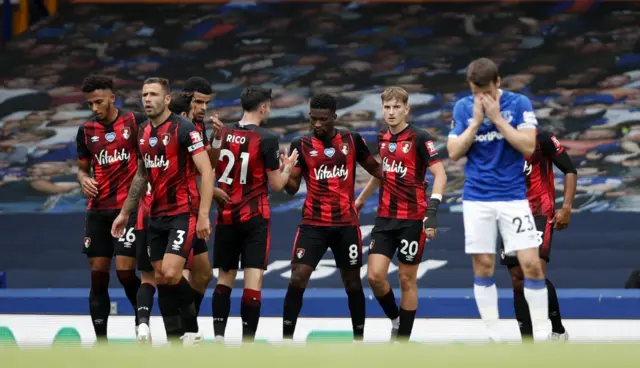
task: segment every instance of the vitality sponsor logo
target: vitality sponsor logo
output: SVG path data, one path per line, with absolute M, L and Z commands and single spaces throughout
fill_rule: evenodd
M 404 178 L 407 172 L 407 167 L 404 166 L 401 161 L 397 163 L 394 159 L 390 164 L 389 159 L 385 157 L 383 160 L 383 172 L 392 172 L 400 175 L 400 177 Z
M 334 178 L 337 178 L 345 180 L 349 177 L 349 172 L 347 168 L 343 165 L 339 167 L 334 165 L 330 170 L 328 166 L 323 164 L 318 168 L 314 168 L 314 174 L 317 180 L 326 180 Z
M 122 150 L 114 150 L 111 156 L 107 150 L 101 150 L 99 154 L 94 154 L 95 158 L 99 165 L 108 165 L 113 163 L 117 163 L 123 161 L 129 161 L 130 157 L 130 153 L 123 148 Z
M 165 159 L 165 157 L 156 155 L 152 159 L 150 155 L 149 154 L 145 154 L 144 159 L 144 163 L 146 168 L 162 168 L 166 171 L 168 169 L 170 162 L 169 160 Z

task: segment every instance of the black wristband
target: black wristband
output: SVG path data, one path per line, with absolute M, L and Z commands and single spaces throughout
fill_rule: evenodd
M 427 214 L 431 213 L 434 214 L 436 213 L 438 209 L 441 202 L 439 199 L 433 198 L 431 199 L 430 199 L 427 210 Z

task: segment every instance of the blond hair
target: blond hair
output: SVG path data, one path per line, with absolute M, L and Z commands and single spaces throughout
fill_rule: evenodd
M 402 102 L 407 105 L 409 96 L 407 91 L 401 87 L 395 86 L 393 87 L 389 87 L 384 90 L 381 95 L 381 99 L 383 103 L 394 99 Z

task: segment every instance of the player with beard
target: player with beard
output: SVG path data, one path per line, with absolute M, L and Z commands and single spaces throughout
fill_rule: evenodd
M 143 115 L 119 109 L 114 106 L 113 82 L 110 77 L 95 75 L 85 78 L 82 87 L 94 116 L 80 127 L 76 137 L 78 157 L 78 172 L 77 177 L 83 191 L 89 198 L 85 222 L 85 233 L 83 252 L 88 256 L 91 272 L 91 286 L 89 298 L 90 313 L 96 335 L 99 342 L 107 341 L 107 324 L 110 311 L 110 298 L 108 290 L 111 264 L 114 254 L 116 259 L 116 273 L 132 306 L 136 309 L 136 295 L 140 285 L 140 280 L 135 273 L 136 259 L 134 221 L 123 224 L 124 233 L 115 239 L 111 236 L 110 229 L 113 222 L 125 202 L 128 189 L 132 182 L 137 169 L 138 158 L 136 146 L 138 126 L 147 118 Z
M 409 124 L 407 120 L 410 108 L 407 91 L 399 87 L 389 87 L 381 95 L 384 120 L 388 127 L 378 136 L 378 145 L 382 166 L 382 180 L 372 178 L 360 195 L 356 203 L 357 208 L 361 208 L 376 187 L 380 187 L 378 208 L 369 251 L 367 276 L 373 292 L 387 317 L 392 320 L 392 338 L 395 334 L 399 340 L 409 340 L 412 331 L 418 303 L 417 274 L 424 250 L 425 241 L 435 239 L 437 227 L 436 214 L 446 187 L 447 177 L 432 138 L 426 131 Z M 400 308 L 396 305 L 395 297 L 387 279 L 389 265 L 397 249 L 398 270 L 401 292 Z M 434 178 L 431 199 L 427 201 L 424 179 L 428 168 Z
M 380 178 L 380 163 L 374 159 L 362 137 L 357 133 L 335 129 L 336 110 L 337 106 L 336 100 L 330 95 L 320 94 L 311 99 L 309 115 L 314 132 L 292 141 L 290 151 L 299 151 L 300 157 L 285 188 L 288 193 L 293 195 L 298 191 L 303 177 L 307 188 L 305 203 L 302 210 L 302 222 L 295 237 L 292 255 L 292 272 L 287 292 L 284 300 L 283 317 L 283 335 L 285 339 L 293 339 L 296 324 L 302 305 L 304 292 L 312 273 L 328 249 L 331 248 L 336 264 L 340 271 L 348 300 L 355 340 L 363 340 L 365 317 L 365 302 L 360 273 L 362 262 L 362 243 L 354 192 L 357 162 L 373 176 Z
M 268 198 L 269 186 L 273 192 L 280 192 L 287 183 L 292 169 L 296 163 L 298 154 L 295 150 L 287 157 L 283 159 L 283 169 L 281 170 L 278 139 L 276 135 L 262 127 L 270 112 L 271 90 L 258 87 L 248 87 L 242 92 L 240 100 L 244 113 L 240 122 L 226 125 L 222 131 L 222 139 L 212 139 L 214 147 L 221 144 L 220 158 L 215 169 L 215 173 L 219 187 L 229 194 L 231 201 L 227 203 L 216 202 L 218 208 L 214 247 L 214 267 L 219 269 L 218 282 L 215 289 L 212 302 L 214 333 L 217 340 L 223 340 L 230 309 L 230 297 L 240 262 L 244 272 L 244 288 L 240 308 L 243 327 L 243 339 L 254 341 L 260 315 L 262 279 L 267 266 L 270 241 L 270 212 Z
M 122 210 L 114 222 L 111 231 L 114 236 L 121 235 L 132 211 L 138 204 L 149 183 L 152 189 L 149 226 L 147 237 L 149 257 L 154 269 L 158 286 L 158 301 L 169 340 L 182 336 L 184 346 L 192 345 L 200 340 L 192 290 L 188 282 L 182 275 L 182 269 L 196 237 L 206 240 L 211 232 L 209 214 L 213 191 L 213 174 L 201 135 L 190 121 L 171 112 L 168 108 L 171 99 L 168 80 L 160 78 L 149 78 L 143 83 L 142 100 L 149 120 L 140 126 L 138 134 L 138 151 L 142 159 Z M 196 169 L 202 173 L 202 185 L 199 193 L 196 183 Z

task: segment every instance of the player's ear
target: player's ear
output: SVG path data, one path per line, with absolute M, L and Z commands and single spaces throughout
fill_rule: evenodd
M 333 121 L 335 122 L 337 119 L 337 115 L 335 112 L 333 115 Z
M 171 99 L 171 94 L 166 94 L 165 97 L 165 104 L 168 105 L 170 104 L 172 97 Z
M 411 108 L 409 104 L 406 104 L 405 109 L 406 109 L 406 113 L 409 113 L 410 109 Z
M 180 115 L 184 117 L 187 117 L 187 114 L 185 112 L 181 112 Z
M 496 88 L 500 88 L 501 86 L 501 77 L 498 77 L 496 81 Z

